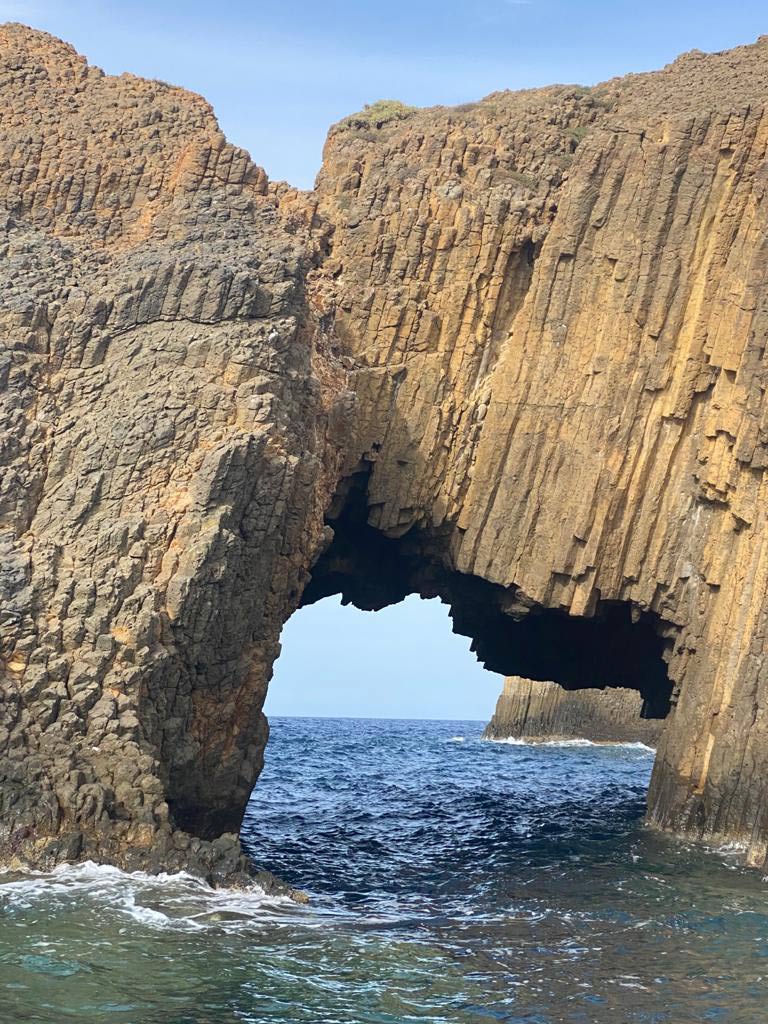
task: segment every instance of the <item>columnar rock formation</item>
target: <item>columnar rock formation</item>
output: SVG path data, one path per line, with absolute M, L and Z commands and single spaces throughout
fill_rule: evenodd
M 517 677 L 507 677 L 504 682 L 494 713 L 483 734 L 486 739 L 523 739 L 533 741 L 546 741 L 584 739 L 599 743 L 616 743 L 639 742 L 655 747 L 661 735 L 664 720 L 642 717 L 642 699 L 636 690 L 616 688 L 568 691 L 554 683 L 534 681 Z
M 338 477 L 338 452 L 346 410 L 342 370 L 330 353 L 304 295 L 312 248 L 291 218 L 281 218 L 263 171 L 223 139 L 208 103 L 195 95 L 127 75 L 111 79 L 53 38 L 13 25 L 2 30 L 0 189 L 3 205 L 2 410 L 2 722 L 0 726 L 2 855 L 42 861 L 86 855 L 138 866 L 184 866 L 230 873 L 240 854 L 236 842 L 200 843 L 237 828 L 237 816 L 261 767 L 267 728 L 261 709 L 282 623 L 294 609 L 324 533 L 323 514 Z
M 183 866 L 224 877 L 243 867 L 234 833 L 261 765 L 267 730 L 261 709 L 284 621 L 297 605 L 333 592 L 373 609 L 415 591 L 450 601 L 455 629 L 473 637 L 478 654 L 495 671 L 576 686 L 634 687 L 661 714 L 672 704 L 649 795 L 651 821 L 682 834 L 743 840 L 749 862 L 763 864 L 768 846 L 768 738 L 765 660 L 768 560 L 764 468 L 768 465 L 767 336 L 768 42 L 716 55 L 689 54 L 656 74 L 628 76 L 592 89 L 565 87 L 496 95 L 462 108 L 413 111 L 390 102 L 333 127 L 316 189 L 310 194 L 271 184 L 245 153 L 226 143 L 203 99 L 161 83 L 104 76 L 62 42 L 16 25 L 0 29 L 0 173 L 5 277 L 0 365 L 0 628 L 0 857 L 42 864 L 84 855 L 149 868 Z

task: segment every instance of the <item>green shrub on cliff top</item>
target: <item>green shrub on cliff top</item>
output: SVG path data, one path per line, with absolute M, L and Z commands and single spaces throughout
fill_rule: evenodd
M 338 129 L 361 129 L 380 128 L 390 122 L 406 119 L 417 111 L 417 107 L 407 105 L 397 100 L 380 100 L 374 103 L 365 105 L 364 109 L 343 119 L 338 125 Z

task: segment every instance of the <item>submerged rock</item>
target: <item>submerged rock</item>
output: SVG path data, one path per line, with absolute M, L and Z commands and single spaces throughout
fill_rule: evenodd
M 554 683 L 534 681 L 510 676 L 505 681 L 493 715 L 483 734 L 485 739 L 523 739 L 531 741 L 547 741 L 583 739 L 598 743 L 641 742 L 649 746 L 655 746 L 661 735 L 664 720 L 641 718 L 643 703 L 638 691 L 619 688 L 568 691 Z

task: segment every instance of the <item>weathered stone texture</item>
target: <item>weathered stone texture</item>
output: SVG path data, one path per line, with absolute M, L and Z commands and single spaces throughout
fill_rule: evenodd
M 566 634 L 575 637 L 581 675 L 614 673 L 624 639 L 601 669 L 599 644 L 618 615 L 639 640 L 624 651 L 625 679 L 641 689 L 648 635 L 664 647 L 674 704 L 660 748 L 650 798 L 652 821 L 690 835 L 744 840 L 753 863 L 763 863 L 767 849 L 766 538 L 768 263 L 768 43 L 715 55 L 689 54 L 657 74 L 628 76 L 592 89 L 557 87 L 387 118 L 363 114 L 332 129 L 315 193 L 271 185 L 246 153 L 226 143 L 205 100 L 161 83 L 105 76 L 63 43 L 19 25 L 0 28 L 0 199 L 4 274 L 0 329 L 0 686 L 0 856 L 42 863 L 88 855 L 136 866 L 185 866 L 224 877 L 243 866 L 233 833 L 260 768 L 267 729 L 261 710 L 283 623 L 300 601 L 313 567 L 315 596 L 329 590 L 360 557 L 360 538 L 377 536 L 404 566 L 389 591 L 437 592 L 452 602 L 456 628 L 474 635 L 482 657 L 529 676 Z M 363 504 L 343 557 L 324 518 L 342 523 L 353 493 Z M 525 667 L 505 629 L 528 631 Z M 369 578 L 392 567 L 368 557 Z M 493 650 L 483 633 L 493 613 Z
M 530 606 L 565 609 L 572 616 L 598 616 L 613 601 L 628 602 L 633 614 L 656 613 L 677 703 L 659 751 L 650 798 L 651 820 L 689 834 L 742 840 L 755 864 L 765 859 L 768 822 L 763 781 L 768 775 L 765 660 L 767 555 L 764 471 L 768 454 L 765 353 L 768 330 L 768 161 L 768 38 L 754 46 L 714 55 L 688 54 L 660 73 L 622 78 L 591 90 L 557 89 L 490 97 L 474 108 L 419 113 L 369 134 L 337 127 L 329 139 L 316 202 L 334 229 L 330 256 L 321 269 L 337 302 L 336 330 L 359 362 L 357 446 L 375 460 L 369 490 L 371 523 L 393 534 L 414 526 L 443 532 L 442 557 L 456 570 L 506 587 L 513 616 Z
M 4 857 L 25 855 L 39 862 L 75 855 L 101 857 L 131 866 L 175 865 L 231 873 L 232 845 L 199 842 L 239 828 L 239 812 L 260 768 L 268 729 L 261 710 L 281 624 L 298 602 L 306 571 L 323 537 L 323 512 L 337 480 L 336 449 L 345 415 L 343 371 L 319 352 L 325 342 L 304 301 L 304 279 L 313 248 L 279 216 L 262 170 L 224 140 L 206 102 L 180 90 L 130 77 L 108 78 L 53 38 L 13 26 L 2 29 L 2 136 L 0 198 L 5 208 L 2 332 L 2 574 L 1 843 Z
M 534 681 L 517 677 L 507 677 L 504 682 L 494 713 L 483 734 L 486 739 L 522 739 L 532 741 L 547 741 L 584 739 L 599 743 L 624 743 L 641 742 L 654 747 L 662 734 L 664 720 L 641 717 L 642 700 L 637 691 L 619 688 L 566 691 L 555 683 Z

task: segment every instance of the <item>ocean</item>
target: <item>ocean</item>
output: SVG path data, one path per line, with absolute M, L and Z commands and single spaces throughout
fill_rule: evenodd
M 732 850 L 704 850 L 655 833 L 643 825 L 644 804 L 654 751 L 636 746 L 532 745 L 481 741 L 481 722 L 277 718 L 273 720 L 265 769 L 251 799 L 243 828 L 243 840 L 255 860 L 310 895 L 306 907 L 254 892 L 216 891 L 185 875 L 151 877 L 91 864 L 61 868 L 49 874 L 0 874 L 0 1023 L 123 1022 L 127 1024 L 382 1024 L 493 1022 L 516 1024 L 763 1024 L 768 1018 L 768 888 L 759 873 L 739 867 Z

